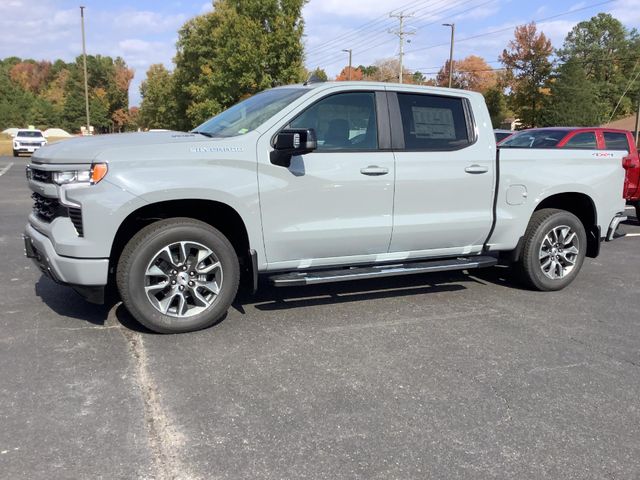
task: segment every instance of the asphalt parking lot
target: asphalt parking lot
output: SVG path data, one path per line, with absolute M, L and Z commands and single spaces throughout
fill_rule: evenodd
M 94 306 L 84 302 L 75 293 L 44 278 L 24 256 L 20 237 L 31 203 L 24 179 L 25 158 L 0 157 L 0 320 L 0 478 L 12 479 L 90 478 L 205 479 L 349 479 L 472 478 L 627 479 L 640 478 L 640 225 L 632 216 L 624 228 L 632 235 L 605 246 L 598 260 L 588 259 L 578 280 L 565 291 L 553 293 L 526 292 L 512 282 L 506 269 L 379 280 L 309 288 L 276 289 L 264 286 L 254 298 L 244 293 L 222 323 L 202 332 L 170 336 L 151 334 L 135 323 L 121 305 Z

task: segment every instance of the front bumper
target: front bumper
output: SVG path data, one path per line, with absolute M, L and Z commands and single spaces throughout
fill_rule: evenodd
M 32 259 L 38 268 L 46 275 L 58 283 L 71 286 L 88 300 L 100 304 L 103 298 L 104 288 L 107 283 L 108 275 L 109 259 L 75 258 L 58 255 L 50 240 L 28 223 L 23 236 L 26 256 Z
M 34 146 L 22 146 L 22 145 L 16 148 L 14 146 L 13 150 L 20 153 L 33 153 L 44 145 Z

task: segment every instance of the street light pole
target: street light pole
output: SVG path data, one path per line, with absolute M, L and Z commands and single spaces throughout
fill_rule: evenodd
M 352 76 L 352 49 L 343 49 L 342 52 L 345 52 L 349 54 L 348 73 L 348 80 L 351 80 Z
M 449 69 L 449 78 L 448 87 L 452 89 L 453 71 L 453 55 L 454 47 L 455 27 L 455 23 L 447 23 L 442 25 L 451 27 L 451 39 L 450 46 Z
M 83 59 L 84 81 L 85 98 L 86 114 L 86 122 L 87 134 L 91 133 L 90 132 L 90 121 L 89 104 L 88 91 L 87 68 L 86 48 L 85 37 L 84 14 L 85 6 L 80 6 L 81 19 L 82 39 Z

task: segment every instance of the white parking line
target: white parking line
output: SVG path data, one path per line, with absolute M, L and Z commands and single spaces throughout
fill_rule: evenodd
M 11 163 L 6 166 L 6 167 L 1 170 L 0 171 L 0 176 L 4 175 L 14 164 L 15 163 Z

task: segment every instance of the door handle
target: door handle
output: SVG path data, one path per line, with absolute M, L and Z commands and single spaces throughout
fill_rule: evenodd
M 361 169 L 360 172 L 362 174 L 372 176 L 376 176 L 385 175 L 389 173 L 389 169 L 385 167 L 375 166 L 376 165 L 371 165 L 369 166 Z
M 471 174 L 483 174 L 488 172 L 489 171 L 488 167 L 482 166 L 477 164 L 473 164 L 465 168 L 465 172 Z

